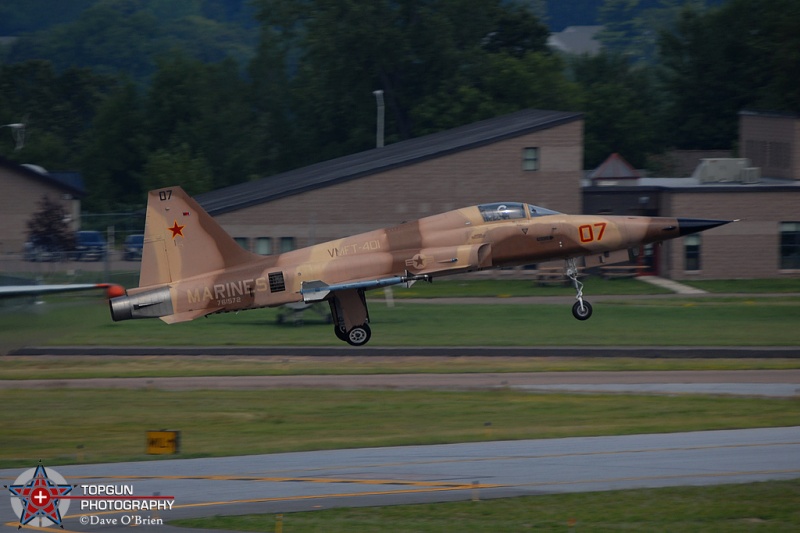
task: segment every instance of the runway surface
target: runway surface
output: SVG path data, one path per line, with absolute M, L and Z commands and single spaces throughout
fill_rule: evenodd
M 91 520 L 118 518 L 166 520 L 185 517 L 253 513 L 278 513 L 339 507 L 451 501 L 556 493 L 689 485 L 703 485 L 797 478 L 800 474 L 800 427 L 625 436 L 552 439 L 290 453 L 237 457 L 51 467 L 72 484 L 131 486 L 135 496 L 174 496 L 172 511 L 109 512 L 81 508 L 83 500 L 73 500 L 63 526 L 65 531 L 107 531 L 131 526 L 91 526 Z M 0 515 L 5 526 L 17 527 L 9 498 L 0 498 Z M 23 469 L 0 470 L 4 485 L 13 482 Z M 167 525 L 144 530 L 177 531 Z M 82 494 L 80 486 L 73 493 Z
M 491 498 L 541 494 L 687 485 L 701 485 L 794 478 L 800 477 L 800 426 L 795 427 L 648 435 L 531 440 L 289 453 L 254 456 L 47 467 L 60 473 L 69 484 L 129 486 L 135 496 L 174 496 L 172 509 L 160 511 L 112 511 L 80 508 L 90 500 L 72 500 L 63 531 L 107 531 L 135 525 L 135 520 L 157 520 L 231 514 L 292 512 L 347 506 L 372 506 Z M 666 394 L 699 393 L 798 398 L 800 387 L 800 370 L 749 370 L 741 371 L 555 372 L 532 373 L 351 375 L 347 376 L 272 376 L 0 381 L 0 388 L 107 388 L 216 389 L 325 388 L 462 389 L 511 388 L 534 391 L 611 392 Z M 8 495 L 0 500 L 0 524 L 14 528 L 20 523 Z M 27 468 L 0 470 L 3 485 L 11 485 Z M 144 524 L 141 531 L 185 531 L 171 526 Z M 93 524 L 93 520 L 118 520 L 117 525 Z M 85 494 L 78 486 L 73 495 Z

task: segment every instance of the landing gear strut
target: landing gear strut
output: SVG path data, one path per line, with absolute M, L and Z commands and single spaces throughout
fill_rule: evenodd
M 334 327 L 334 332 L 337 338 L 353 346 L 361 346 L 367 343 L 371 337 L 371 330 L 368 324 L 369 320 L 365 298 L 363 289 L 339 291 L 334 297 L 329 300 Z
M 583 300 L 583 283 L 578 280 L 578 270 L 575 258 L 566 259 L 566 275 L 572 281 L 576 291 L 576 301 L 572 309 L 573 316 L 577 319 L 583 321 L 591 317 L 592 313 L 592 307 L 590 303 Z

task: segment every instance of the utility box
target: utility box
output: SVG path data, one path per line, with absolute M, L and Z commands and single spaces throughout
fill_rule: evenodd
M 745 158 L 710 158 L 708 159 L 702 159 L 700 163 L 693 173 L 693 177 L 698 179 L 700 183 L 758 183 L 761 177 L 759 167 L 750 167 L 750 161 Z
M 172 430 L 159 430 L 155 431 L 147 431 L 147 454 L 154 455 L 175 454 L 180 452 L 180 431 Z

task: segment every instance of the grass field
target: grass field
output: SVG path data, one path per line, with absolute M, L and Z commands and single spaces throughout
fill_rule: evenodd
M 281 515 L 283 532 L 306 533 L 324 531 L 328 533 L 381 533 L 387 531 L 425 533 L 462 532 L 478 533 L 561 532 L 573 533 L 586 532 L 600 533 L 635 532 L 736 533 L 796 531 L 800 525 L 800 480 L 715 486 L 648 489 L 524 497 L 494 500 L 422 505 L 412 505 L 372 508 L 348 508 Z M 170 521 L 171 525 L 246 531 L 275 531 L 276 515 L 248 515 L 242 516 Z
M 260 356 L 120 356 L 108 357 L 86 356 L 7 356 L 0 359 L 0 380 L 64 379 L 134 377 L 254 376 L 384 374 L 549 372 L 601 371 L 760 370 L 775 370 L 800 368 L 800 359 L 778 358 L 695 358 L 571 357 L 424 357 L 410 356 L 399 358 L 344 356 L 340 357 Z
M 693 396 L 538 394 L 502 389 L 486 391 L 324 390 L 317 389 L 260 391 L 256 390 L 172 391 L 153 389 L 144 384 L 142 389 L 0 389 L 0 467 L 23 466 L 42 460 L 51 465 L 80 462 L 110 462 L 145 459 L 145 432 L 163 428 L 182 430 L 182 451 L 176 458 L 257 454 L 274 452 L 380 446 L 687 431 L 795 425 L 800 418 L 800 401 L 785 399 Z
M 709 346 L 793 346 L 798 344 L 797 324 L 800 319 L 800 297 L 788 296 L 759 297 L 744 296 L 725 298 L 668 298 L 596 303 L 592 318 L 584 322 L 575 321 L 570 312 L 571 300 L 567 297 L 562 305 L 538 304 L 451 305 L 415 304 L 398 301 L 393 308 L 375 301 L 370 307 L 373 346 L 557 346 L 561 345 L 612 346 L 688 345 Z M 167 325 L 156 319 L 113 323 L 104 302 L 84 296 L 68 300 L 62 299 L 24 311 L 3 314 L 0 318 L 0 350 L 29 345 L 128 345 L 159 346 L 197 345 L 206 346 L 244 345 L 343 345 L 334 336 L 330 325 L 311 318 L 302 326 L 276 324 L 274 309 L 255 310 L 237 314 L 218 315 L 185 323 Z

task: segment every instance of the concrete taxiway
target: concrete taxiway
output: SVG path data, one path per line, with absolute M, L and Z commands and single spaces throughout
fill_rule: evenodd
M 167 520 L 186 517 L 254 513 L 278 513 L 339 507 L 451 501 L 555 493 L 688 485 L 705 485 L 795 478 L 800 476 L 800 427 L 774 428 L 643 435 L 489 442 L 445 445 L 395 447 L 290 453 L 237 457 L 173 460 L 52 467 L 70 483 L 78 485 L 73 494 L 82 495 L 80 484 L 130 486 L 136 496 L 174 496 L 172 510 L 112 512 L 85 508 L 81 510 L 82 500 L 73 500 L 63 526 L 66 531 L 110 530 L 128 526 L 91 526 L 92 520 L 125 516 Z M 19 524 L 7 498 L 0 498 L 0 516 L 4 525 L 15 527 Z M 0 470 L 4 485 L 13 482 L 23 469 Z M 158 531 L 173 531 L 169 526 L 158 526 Z

